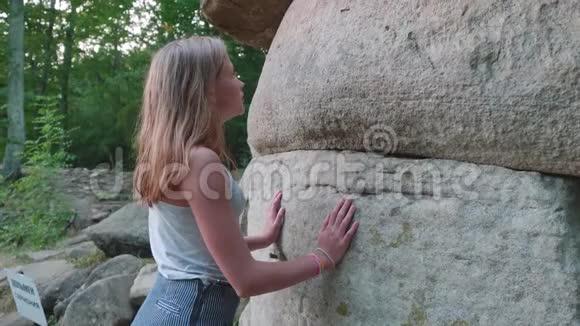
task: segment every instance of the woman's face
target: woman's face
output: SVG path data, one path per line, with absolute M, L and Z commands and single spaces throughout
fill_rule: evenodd
M 217 111 L 224 122 L 236 116 L 242 115 L 245 109 L 243 102 L 243 89 L 244 83 L 239 80 L 229 57 L 227 57 L 216 81 L 213 96 L 211 100 L 212 109 Z

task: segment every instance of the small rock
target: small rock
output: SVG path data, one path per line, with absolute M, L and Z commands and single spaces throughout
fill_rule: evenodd
M 99 251 L 98 247 L 91 241 L 86 241 L 65 249 L 65 252 L 66 256 L 73 259 L 91 255 L 97 254 Z
M 63 245 L 68 247 L 73 245 L 88 241 L 90 240 L 88 235 L 84 233 L 81 233 L 76 236 L 72 238 L 66 240 L 62 242 Z
M 120 275 L 137 274 L 144 264 L 142 260 L 136 257 L 129 255 L 121 255 L 113 258 L 103 263 L 95 268 L 88 277 L 85 282 L 82 288 L 87 288 L 92 284 L 97 281 L 114 275 Z
M 95 222 L 99 222 L 103 220 L 109 216 L 110 214 L 110 212 L 100 212 L 98 213 L 97 213 L 92 216 L 91 215 L 91 220 Z
M 62 255 L 64 252 L 61 250 L 42 250 L 44 251 L 40 251 L 27 253 L 23 254 L 28 258 L 34 262 L 41 262 Z
M 131 304 L 135 307 L 141 306 L 154 284 L 158 274 L 157 271 L 157 264 L 153 263 L 145 266 L 141 269 L 134 282 L 130 292 L 130 296 Z
M 89 287 L 82 291 L 72 300 L 67 308 L 61 323 L 62 326 L 99 326 L 122 325 L 129 325 L 134 316 L 135 312 L 130 303 L 129 295 L 131 286 L 136 274 L 131 275 L 120 275 L 114 276 L 97 281 Z

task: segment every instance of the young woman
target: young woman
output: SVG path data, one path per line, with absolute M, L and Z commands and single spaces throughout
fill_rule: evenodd
M 358 228 L 358 222 L 351 223 L 355 208 L 351 200 L 341 200 L 325 219 L 318 236 L 318 247 L 303 256 L 284 262 L 255 261 L 249 251 L 267 247 L 278 239 L 286 210 L 281 207 L 282 192 L 275 193 L 263 234 L 243 237 L 237 220 L 245 202 L 240 189 L 223 163 L 228 162 L 223 129 L 224 121 L 244 113 L 242 86 L 227 53 L 224 43 L 219 39 L 207 37 L 193 37 L 170 42 L 153 56 L 145 88 L 138 137 L 138 155 L 134 178 L 135 196 L 149 207 L 149 232 L 152 253 L 158 267 L 158 278 L 133 322 L 134 326 L 157 325 L 232 325 L 239 298 L 252 296 L 279 290 L 309 279 L 335 267 L 341 260 Z

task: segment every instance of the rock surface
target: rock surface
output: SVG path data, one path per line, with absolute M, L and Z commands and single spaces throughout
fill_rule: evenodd
M 87 234 L 85 233 L 80 233 L 75 236 L 71 238 L 64 239 L 61 243 L 62 246 L 73 246 L 90 240 Z
M 575 0 L 547 1 L 424 1 L 414 0 L 409 2 L 374 0 L 357 2 L 294 0 L 288 9 L 271 46 L 249 111 L 248 124 L 248 140 L 255 155 L 314 149 L 373 151 L 403 156 L 448 159 L 527 170 L 580 176 L 580 51 L 580 19 L 580 2 Z
M 16 310 L 16 306 L 11 292 L 10 287 L 7 281 L 0 281 L 0 315 L 4 314 L 5 315 Z
M 92 170 L 84 168 L 78 168 L 62 169 L 57 172 L 56 185 L 75 211 L 76 215 L 72 223 L 73 229 L 80 230 L 96 223 L 104 219 L 114 211 L 122 207 L 130 200 L 130 196 L 132 189 L 132 172 L 122 171 L 115 169 L 110 170 L 108 164 L 103 164 Z
M 48 313 L 52 311 L 53 306 L 59 295 L 57 289 L 61 287 L 71 274 L 75 273 L 76 269 L 72 264 L 65 260 L 47 260 L 49 261 L 38 262 L 24 265 L 8 267 L 15 272 L 21 272 L 26 276 L 33 279 L 38 290 L 40 299 L 43 305 L 44 310 Z M 4 280 L 0 282 L 0 312 L 11 312 L 17 310 L 8 284 L 8 280 Z M 21 320 L 17 318 L 12 322 L 17 323 Z M 74 285 L 69 286 L 74 287 Z
M 66 310 L 71 302 L 83 291 L 96 282 L 100 280 L 114 276 L 123 275 L 131 275 L 135 276 L 143 265 L 143 261 L 140 259 L 130 255 L 120 255 L 110 259 L 94 268 L 84 280 L 78 291 L 69 294 L 69 296 L 60 299 L 54 308 L 54 314 L 58 319 L 65 314 Z
M 64 252 L 67 257 L 71 259 L 76 259 L 84 257 L 98 254 L 100 251 L 96 245 L 91 241 L 87 241 L 76 244 L 64 249 Z
M 548 176 L 535 172 L 519 172 L 504 168 L 446 160 L 385 158 L 381 155 L 369 153 L 318 151 L 296 151 L 255 158 L 245 171 L 241 186 L 250 202 L 248 233 L 253 234 L 262 229 L 264 213 L 277 189 L 284 191 L 283 205 L 287 211 L 278 257 L 290 259 L 313 251 L 322 220 L 339 199 L 346 196 L 354 199 L 358 209 L 355 217 L 361 224 L 350 250 L 337 270 L 285 290 L 252 298 L 242 317 L 242 325 L 576 325 L 580 317 L 580 179 Z M 269 261 L 273 248 L 253 252 L 257 259 Z
M 39 289 L 47 286 L 53 282 L 58 276 L 69 272 L 75 270 L 75 266 L 63 258 L 58 260 L 50 260 L 42 262 L 33 263 L 21 266 L 11 267 L 14 271 L 21 272 L 26 276 L 33 279 Z
M 130 293 L 130 299 L 133 306 L 136 307 L 141 306 L 145 300 L 146 297 L 150 291 L 152 289 L 158 274 L 157 271 L 157 264 L 153 263 L 154 264 L 148 264 L 141 268 L 131 288 Z
M 126 254 L 117 256 L 101 264 L 95 268 L 87 278 L 84 284 L 83 283 L 83 288 L 89 287 L 92 284 L 97 281 L 111 276 L 118 275 L 130 275 L 137 274 L 143 266 L 144 264 L 142 260 L 136 257 Z
M 49 285 L 39 290 L 42 304 L 44 310 L 47 315 L 52 314 L 57 303 L 65 300 L 81 287 L 91 272 L 91 268 L 85 268 L 83 269 L 73 270 L 57 276 L 55 278 Z
M 0 313 L 0 326 L 32 326 L 36 325 L 32 322 L 22 317 L 16 312 L 13 312 L 8 314 L 2 315 Z
M 120 275 L 114 276 L 97 281 L 89 287 L 79 293 L 70 303 L 61 322 L 61 326 L 109 326 L 113 325 L 118 326 L 128 326 L 133 318 L 135 313 L 129 302 L 129 293 L 135 274 L 131 275 Z
M 123 254 L 129 254 L 140 257 L 151 257 L 148 232 L 148 212 L 147 208 L 138 203 L 130 203 L 114 213 L 109 217 L 101 222 L 84 230 L 89 236 L 89 237 L 107 256 L 112 257 Z
M 56 260 L 64 258 L 75 259 L 85 256 L 97 254 L 99 250 L 96 246 L 92 241 L 86 241 L 81 243 L 73 244 L 67 248 L 63 248 L 44 250 L 24 253 L 23 257 L 33 262 L 40 262 L 50 260 Z M 0 278 L 1 281 L 1 275 Z
M 278 27 L 288 7 L 292 0 L 277 0 L 271 1 L 249 0 L 201 0 L 201 7 L 203 15 L 216 27 L 241 43 L 254 47 L 267 49 L 270 45 Z
M 55 257 L 64 255 L 64 250 L 60 249 L 48 249 L 50 250 L 45 250 L 26 253 L 24 253 L 25 258 L 28 259 L 33 262 L 39 262 L 48 260 Z

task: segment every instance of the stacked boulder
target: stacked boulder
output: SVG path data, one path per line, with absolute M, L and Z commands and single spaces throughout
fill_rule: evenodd
M 354 197 L 361 226 L 346 258 L 336 271 L 286 290 L 253 298 L 242 316 L 241 325 L 469 325 L 576 324 L 580 318 L 580 93 L 580 3 L 574 0 L 517 2 L 490 1 L 321 1 L 295 0 L 289 6 L 274 35 L 248 117 L 248 137 L 254 157 L 241 182 L 249 202 L 248 234 L 261 228 L 263 212 L 277 189 L 283 189 L 287 217 L 279 246 L 255 252 L 258 260 L 289 259 L 312 251 L 321 221 L 340 197 Z M 216 25 L 235 37 L 239 27 L 219 23 L 221 15 L 205 10 Z M 254 1 L 237 1 L 240 20 L 249 15 L 243 8 Z M 240 41 L 254 45 L 245 35 Z

